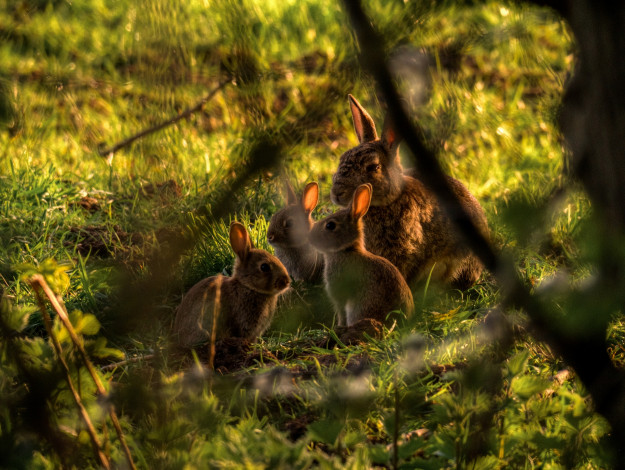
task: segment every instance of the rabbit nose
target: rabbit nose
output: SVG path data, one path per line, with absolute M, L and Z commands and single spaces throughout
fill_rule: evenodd
M 281 289 L 283 289 L 289 286 L 290 282 L 290 279 L 287 277 L 280 277 L 282 278 L 278 278 L 275 283 L 276 288 Z

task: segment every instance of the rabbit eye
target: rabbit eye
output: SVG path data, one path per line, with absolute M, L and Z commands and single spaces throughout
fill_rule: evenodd
M 336 227 L 336 223 L 333 221 L 329 221 L 328 223 L 327 221 L 325 228 L 328 230 L 333 231 Z
M 366 169 L 368 173 L 369 172 L 376 172 L 380 170 L 381 169 L 381 165 L 379 164 L 370 164 L 372 165 L 368 165 Z
M 284 223 L 284 227 L 287 228 L 288 228 L 292 227 L 293 223 L 293 219 L 292 218 L 288 218 Z
M 268 272 L 270 271 L 270 267 L 269 264 L 265 263 L 262 263 L 260 266 L 260 270 L 263 272 Z

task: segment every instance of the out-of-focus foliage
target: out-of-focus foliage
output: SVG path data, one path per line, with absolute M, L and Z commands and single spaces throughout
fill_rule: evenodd
M 402 468 L 606 468 L 603 441 L 609 431 L 573 374 L 545 346 L 524 334 L 524 316 L 507 312 L 517 334 L 513 341 L 496 345 L 504 335 L 493 327 L 500 292 L 487 273 L 477 285 L 464 294 L 426 283 L 415 290 L 416 318 L 357 345 L 344 344 L 333 329 L 332 313 L 321 288 L 299 284 L 283 297 L 273 328 L 237 366 L 213 376 L 168 354 L 169 332 L 181 295 L 204 276 L 232 272 L 233 257 L 226 232 L 231 219 L 245 222 L 256 245 L 265 249 L 268 219 L 284 202 L 276 166 L 258 171 L 238 192 L 229 195 L 227 184 L 243 174 L 253 149 L 280 149 L 286 170 L 299 190 L 311 179 L 321 183 L 320 215 L 334 210 L 329 200 L 331 177 L 341 153 L 356 143 L 345 95 L 357 95 L 381 127 L 384 115 L 371 81 L 358 67 L 356 44 L 339 2 L 324 0 L 282 1 L 90 1 L 0 0 L 0 283 L 3 293 L 0 326 L 0 468 L 97 467 L 84 427 L 61 374 L 27 280 L 33 273 L 42 273 L 69 307 L 73 324 L 85 335 L 89 355 L 99 365 L 121 360 L 120 354 L 135 360 L 103 372 L 139 468 L 367 468 L 375 465 Z M 564 291 L 553 321 L 588 317 L 578 313 L 593 308 L 565 290 L 592 284 L 595 262 L 591 208 L 583 193 L 571 189 L 556 199 L 551 195 L 563 184 L 563 148 L 555 124 L 564 82 L 573 65 L 573 44 L 566 25 L 549 11 L 495 3 L 457 5 L 441 3 L 371 1 L 365 6 L 375 25 L 385 35 L 390 54 L 426 51 L 432 78 L 426 101 L 410 101 L 421 77 L 406 75 L 401 84 L 414 115 L 450 174 L 466 183 L 486 209 L 494 240 L 514 261 L 529 286 L 554 298 Z M 115 326 L 127 300 L 119 291 L 157 272 L 179 238 L 192 234 L 200 238 L 167 272 L 166 288 L 136 290 L 138 302 L 150 303 L 149 315 L 128 331 Z M 81 395 L 114 464 L 123 465 L 125 460 L 101 402 L 58 323 L 54 323 Z M 232 81 L 195 115 L 133 144 L 107 161 L 97 150 L 173 116 L 198 102 L 227 75 Z M 622 317 L 609 306 L 599 310 L 615 315 L 608 337 L 614 362 L 624 363 Z M 230 212 L 220 220 L 210 219 L 225 199 Z

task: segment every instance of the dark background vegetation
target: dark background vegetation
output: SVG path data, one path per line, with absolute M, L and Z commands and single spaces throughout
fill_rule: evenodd
M 364 9 L 381 38 L 375 44 L 389 59 L 396 83 L 423 142 L 449 174 L 463 181 L 483 204 L 491 227 L 496 264 L 512 271 L 517 284 L 502 279 L 505 269 L 493 269 L 466 293 L 424 282 L 415 293 L 415 319 L 369 333 L 364 340 L 345 345 L 334 332 L 332 313 L 319 287 L 297 284 L 283 298 L 271 329 L 248 353 L 223 344 L 221 368 L 212 374 L 170 353 L 168 336 L 180 296 L 203 276 L 231 272 L 233 257 L 226 238 L 230 220 L 243 220 L 257 246 L 266 248 L 267 220 L 283 203 L 279 173 L 286 171 L 298 189 L 312 179 L 320 182 L 322 202 L 316 216 L 335 210 L 329 201 L 330 178 L 341 153 L 355 143 L 345 95 L 355 94 L 382 124 L 386 92 L 360 55 L 371 53 L 341 4 L 324 0 L 291 2 L 164 1 L 0 1 L 0 152 L 0 278 L 3 294 L 0 328 L 0 468 L 87 468 L 100 466 L 48 336 L 29 280 L 39 272 L 64 301 L 108 392 L 100 398 L 73 343 L 55 318 L 55 328 L 71 375 L 106 455 L 114 467 L 128 465 L 105 409 L 114 404 L 134 461 L 139 468 L 369 468 L 603 468 L 619 465 L 618 445 L 623 435 L 623 260 L 621 190 L 622 92 L 618 14 L 579 2 L 550 9 L 509 3 L 367 2 Z M 112 155 L 101 151 L 129 136 L 171 118 L 198 103 L 220 84 L 225 83 L 200 110 Z M 402 149 L 407 167 L 424 163 L 423 156 Z M 565 83 L 573 76 L 564 104 Z M 570 150 L 564 149 L 561 122 Z M 106 368 L 125 358 L 137 359 Z

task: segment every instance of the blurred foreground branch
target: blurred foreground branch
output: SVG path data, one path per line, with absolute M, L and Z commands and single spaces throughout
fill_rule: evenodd
M 204 105 L 214 97 L 216 93 L 225 87 L 232 80 L 228 77 L 226 77 L 209 93 L 196 104 L 174 117 L 166 120 L 152 127 L 143 130 L 108 148 L 99 148 L 98 151 L 99 155 L 107 158 L 111 158 L 113 154 L 121 149 L 130 145 L 139 139 L 153 133 L 172 125 L 181 120 L 189 117 L 193 114 L 203 109 Z
M 479 231 L 456 197 L 433 151 L 423 143 L 422 134 L 413 124 L 403 106 L 392 75 L 388 67 L 384 50 L 384 39 L 376 32 L 358 0 L 343 0 L 360 45 L 360 60 L 366 70 L 375 78 L 382 96 L 388 107 L 388 113 L 395 129 L 406 142 L 424 183 L 433 191 L 468 245 L 497 279 L 506 294 L 504 306 L 521 308 L 528 314 L 534 334 L 538 339 L 543 340 L 568 363 L 572 366 L 592 396 L 597 411 L 605 417 L 612 427 L 612 449 L 615 453 L 617 468 L 625 468 L 625 450 L 621 445 L 625 440 L 625 374 L 614 366 L 607 352 L 607 346 L 605 342 L 607 323 L 596 329 L 577 332 L 565 331 L 558 322 L 554 322 L 548 306 L 529 291 L 518 276 L 513 264 L 503 259 Z
M 46 283 L 42 276 L 34 276 L 30 281 L 33 288 L 38 305 L 42 315 L 47 332 L 51 340 L 58 359 L 62 367 L 66 381 L 86 427 L 87 432 L 91 441 L 94 452 L 101 464 L 106 469 L 110 469 L 110 463 L 105 453 L 97 435 L 95 428 L 85 407 L 78 391 L 74 385 L 68 365 L 63 354 L 62 347 L 53 330 L 53 324 L 44 302 L 42 294 L 43 288 Z
M 62 349 L 52 329 L 52 322 L 44 303 L 41 293 L 45 294 L 67 331 L 82 360 L 94 382 L 100 396 L 104 397 L 108 395 L 84 347 L 83 341 L 78 336 L 68 317 L 65 307 L 40 274 L 29 279 L 32 286 L 45 322 L 46 328 L 55 348 L 59 360 L 62 364 L 65 371 L 68 384 L 80 409 L 90 434 L 94 448 L 98 453 L 103 466 L 109 468 L 108 462 L 101 450 L 95 431 L 87 413 L 82 404 L 78 393 L 73 386 L 69 370 L 62 353 Z M 123 432 L 113 405 L 110 404 L 108 409 L 111 420 L 122 445 L 129 467 L 134 470 L 135 466 Z

